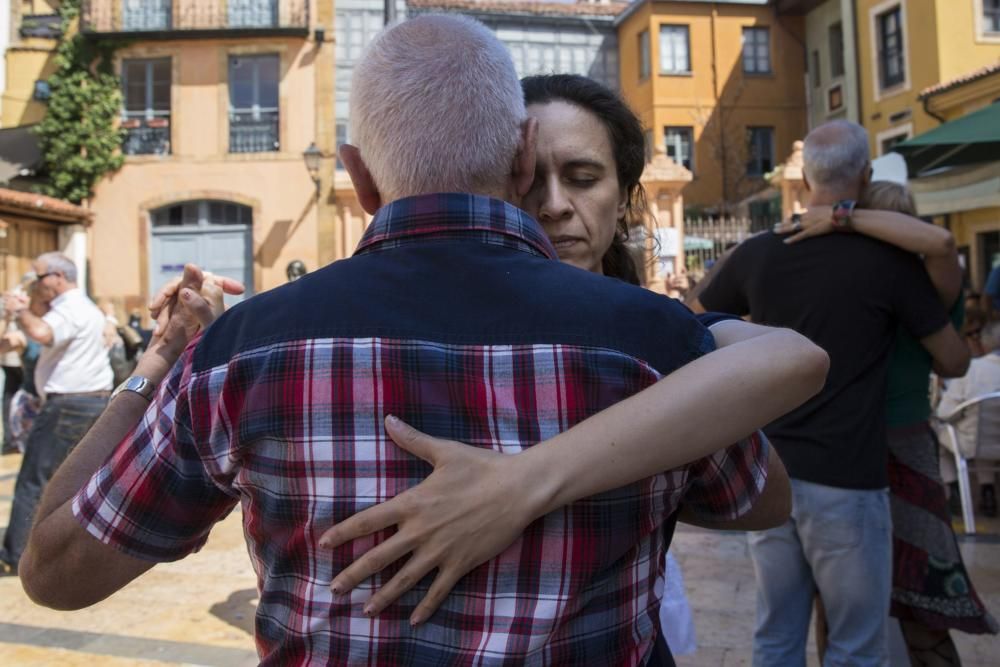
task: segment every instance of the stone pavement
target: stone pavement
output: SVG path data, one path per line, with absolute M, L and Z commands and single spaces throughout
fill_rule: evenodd
M 252 633 L 253 616 L 256 600 L 255 580 L 244 545 L 239 513 L 235 512 L 217 527 L 202 551 L 178 563 L 161 564 L 110 599 L 80 612 L 56 612 L 37 607 L 26 598 L 16 577 L 0 578 L 0 666 L 60 666 L 203 665 L 213 667 L 242 667 L 256 664 Z M 754 605 L 754 580 L 743 534 L 709 532 L 681 526 L 674 541 L 674 552 L 681 564 L 694 613 L 699 649 L 696 655 L 677 658 L 681 667 L 728 667 L 749 664 Z M 962 546 L 978 588 L 995 614 L 1000 611 L 1000 543 L 966 543 Z M 982 667 L 999 664 L 1000 639 L 957 635 L 965 667 Z M 0 527 L 8 519 L 19 456 L 0 456 Z
M 690 603 L 693 609 L 698 647 L 696 655 L 677 657 L 678 667 L 741 667 L 750 664 L 755 605 L 755 582 L 745 536 L 738 533 L 706 531 L 679 525 L 671 548 L 681 566 Z M 962 541 L 961 549 L 977 590 L 989 609 L 996 615 L 1000 612 L 1000 543 L 993 540 L 981 542 Z M 994 667 L 1000 663 L 1000 640 L 995 636 L 974 636 L 955 633 L 955 638 L 964 667 Z M 810 637 L 809 646 L 812 652 L 807 656 L 810 667 L 818 665 L 814 639 Z M 901 662 L 894 660 L 892 667 L 903 667 L 909 663 L 903 657 Z

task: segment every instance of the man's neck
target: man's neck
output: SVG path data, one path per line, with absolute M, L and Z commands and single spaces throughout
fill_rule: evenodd
M 856 191 L 840 190 L 813 190 L 809 200 L 809 206 L 832 206 L 840 201 L 847 200 L 858 200 L 858 194 Z

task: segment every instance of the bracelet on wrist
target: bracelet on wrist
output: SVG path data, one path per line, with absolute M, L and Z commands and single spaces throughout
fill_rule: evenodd
M 841 200 L 834 204 L 831 219 L 833 226 L 837 231 L 853 231 L 853 223 L 852 216 L 857 203 L 853 200 Z

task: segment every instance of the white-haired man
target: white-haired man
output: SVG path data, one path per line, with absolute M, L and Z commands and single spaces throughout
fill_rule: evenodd
M 196 304 L 197 270 L 189 266 L 164 331 L 138 363 L 137 373 L 49 486 L 25 556 L 21 580 L 32 599 L 57 608 L 78 608 L 104 598 L 160 561 L 181 558 L 202 545 L 213 524 L 240 502 L 260 588 L 256 627 L 261 663 L 270 665 L 647 664 L 654 650 L 657 603 L 653 589 L 665 546 L 663 526 L 681 498 L 712 520 L 753 515 L 782 468 L 757 435 L 717 452 L 820 389 L 826 355 L 800 335 L 730 322 L 746 338 L 713 353 L 712 335 L 682 306 L 654 294 L 561 264 L 539 225 L 514 206 L 533 183 L 535 125 L 527 119 L 511 57 L 489 29 L 466 18 L 423 15 L 378 36 L 354 74 L 352 131 L 361 146 L 341 151 L 362 203 L 375 216 L 355 255 L 242 303 L 221 317 L 169 370 L 189 331 L 180 313 Z M 427 555 L 425 538 L 408 544 L 414 556 L 351 592 L 332 581 L 360 554 L 377 544 L 360 562 L 378 573 L 409 533 L 410 519 L 395 533 L 335 548 L 320 538 L 333 525 L 388 498 L 446 528 L 462 523 L 465 539 Z M 389 415 L 398 415 L 431 433 L 475 445 L 432 442 Z M 147 406 L 150 384 L 163 383 L 136 432 L 126 435 Z M 708 459 L 648 479 L 648 474 L 710 455 Z M 709 399 L 730 402 L 721 421 Z M 780 491 L 777 514 L 783 521 L 785 493 Z M 577 507 L 565 504 L 600 492 Z
M 77 285 L 77 270 L 72 260 L 58 252 L 41 254 L 32 264 L 36 282 L 33 288 L 35 298 L 48 305 L 48 311 L 42 318 L 30 312 L 27 295 L 11 293 L 5 295 L 5 306 L 25 335 L 43 345 L 34 374 L 35 386 L 44 402 L 27 438 L 24 456 L 16 481 L 14 498 L 0 556 L 6 574 L 16 574 L 19 561 L 27 543 L 32 520 L 44 487 L 71 450 L 89 429 L 105 407 L 112 385 L 112 373 L 103 336 L 105 316 Z
M 773 232 L 750 239 L 736 248 L 691 306 L 751 317 L 753 321 L 799 330 L 829 353 L 832 368 L 821 394 L 764 429 L 787 464 L 793 487 L 793 514 L 785 526 L 749 535 L 758 586 L 758 612 L 753 665 L 805 665 L 805 648 L 814 592 L 819 589 L 830 628 L 825 665 L 886 665 L 892 562 L 891 523 L 888 494 L 885 398 L 889 353 L 898 325 L 920 340 L 941 370 L 959 375 L 968 361 L 966 351 L 917 256 L 860 234 L 829 234 L 793 244 Z M 842 231 L 850 231 L 854 206 L 871 176 L 867 132 L 854 122 L 834 121 L 812 131 L 804 142 L 804 174 L 812 206 L 833 206 L 833 224 Z

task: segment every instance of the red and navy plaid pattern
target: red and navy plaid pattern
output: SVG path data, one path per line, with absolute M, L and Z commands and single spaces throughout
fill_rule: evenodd
M 430 585 L 430 577 L 375 619 L 361 613 L 365 602 L 397 569 L 391 568 L 341 599 L 328 590 L 333 576 L 388 532 L 330 552 L 316 547 L 320 535 L 334 523 L 418 484 L 431 471 L 427 464 L 396 448 L 381 428 L 384 416 L 394 413 L 430 433 L 511 454 L 551 436 L 657 381 L 662 374 L 642 360 L 609 348 L 553 343 L 479 345 L 386 337 L 285 337 L 239 346 L 229 359 L 215 364 L 198 353 L 215 343 L 227 325 L 220 320 L 198 344 L 191 345 L 140 423 L 74 500 L 73 512 L 92 536 L 139 558 L 158 561 L 179 559 L 201 547 L 213 525 L 239 503 L 261 594 L 255 633 L 263 665 L 643 665 L 655 637 L 658 602 L 653 591 L 665 552 L 662 524 L 682 501 L 697 512 L 732 519 L 747 510 L 764 485 L 768 446 L 757 435 L 696 464 L 573 504 L 538 520 L 503 554 L 467 575 L 428 623 L 413 629 L 407 619 Z M 483 217 L 465 216 L 471 238 L 544 258 L 552 250 L 537 226 L 519 210 L 481 198 L 455 201 L 449 196 L 393 206 L 376 218 L 360 247 L 370 253 L 434 240 L 443 209 L 484 210 Z M 462 216 L 446 216 L 445 238 L 462 234 Z M 253 311 L 253 298 L 227 318 L 229 322 Z

